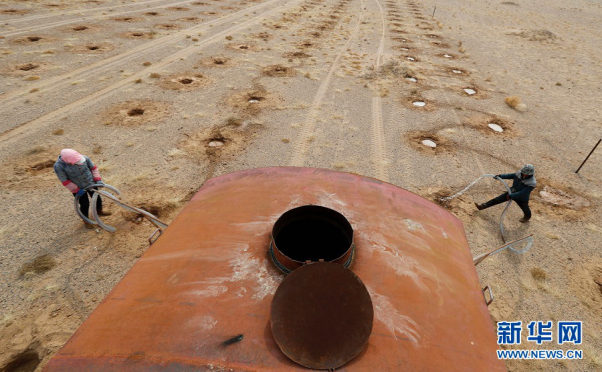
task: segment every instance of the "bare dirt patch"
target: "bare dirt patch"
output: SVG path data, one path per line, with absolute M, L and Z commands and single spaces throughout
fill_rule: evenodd
M 588 208 L 592 205 L 588 200 L 571 190 L 566 190 L 558 189 L 545 185 L 539 194 L 544 202 L 555 207 L 564 208 L 574 210 L 579 210 Z
M 156 16 L 160 16 L 161 14 L 161 13 L 154 11 L 150 11 L 152 12 L 147 12 L 143 14 L 149 16 L 153 17 Z
M 474 206 L 474 201 L 468 197 L 464 195 L 455 198 L 449 201 L 440 200 L 452 195 L 458 191 L 448 187 L 425 187 L 417 190 L 416 193 L 421 196 L 439 205 L 448 210 L 457 216 L 464 219 L 469 218 L 473 218 L 474 214 L 477 210 Z
M 35 258 L 31 261 L 22 266 L 19 272 L 19 276 L 23 276 L 29 273 L 41 274 L 46 272 L 50 270 L 56 266 L 56 262 L 54 258 L 47 254 L 43 254 Z
M 269 41 L 273 36 L 269 33 L 265 32 L 261 32 L 252 35 L 253 38 L 262 40 L 263 41 Z
M 292 59 L 296 58 L 299 59 L 303 59 L 311 57 L 311 55 L 302 51 L 298 51 L 296 52 L 288 52 L 283 54 L 283 57 Z
M 456 146 L 454 142 L 432 131 L 415 131 L 406 133 L 405 139 L 410 145 L 413 148 L 425 154 L 438 155 L 444 153 L 450 153 L 455 152 Z M 429 146 L 430 142 L 434 143 L 436 147 Z
M 546 44 L 547 43 L 555 43 L 561 39 L 550 31 L 543 29 L 538 30 L 527 30 L 516 32 L 512 32 L 508 35 L 517 36 L 526 39 L 530 41 L 534 41 Z
M 176 11 L 190 11 L 190 8 L 175 6 L 173 7 L 168 7 L 167 10 Z
M 272 65 L 266 67 L 262 70 L 262 74 L 266 76 L 273 77 L 291 77 L 296 75 L 296 70 L 292 68 L 286 66 L 278 65 Z
M 181 91 L 192 91 L 208 85 L 212 82 L 210 79 L 199 73 L 187 72 L 176 74 L 166 77 L 160 80 L 158 84 L 161 87 L 165 89 L 169 89 Z
M 99 121 L 106 125 L 129 126 L 137 126 L 151 122 L 157 122 L 168 114 L 168 106 L 166 103 L 162 102 L 146 100 L 133 100 L 117 104 L 111 107 L 99 116 Z
M 46 188 L 54 186 L 57 179 L 53 169 L 54 164 L 60 151 L 58 147 L 39 144 L 28 149 L 25 155 L 11 162 L 7 162 L 0 167 L 0 185 L 5 186 L 10 189 L 25 190 Z
M 534 211 L 554 219 L 558 219 L 566 221 L 582 221 L 588 219 L 589 214 L 594 210 L 596 206 L 592 199 L 573 188 L 545 178 L 538 178 L 538 185 L 532 195 L 537 202 L 533 207 Z
M 602 307 L 602 258 L 598 257 L 592 257 L 590 261 L 580 266 L 573 267 L 571 270 L 571 289 L 579 298 L 584 305 L 599 312 Z

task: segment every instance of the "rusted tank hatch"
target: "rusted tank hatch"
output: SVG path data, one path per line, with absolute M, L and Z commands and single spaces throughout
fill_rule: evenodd
M 358 355 L 367 344 L 373 325 L 373 305 L 368 291 L 360 279 L 350 270 L 339 264 L 326 262 L 317 262 L 300 267 L 285 278 L 276 291 L 271 306 L 271 327 L 274 338 L 283 353 L 298 364 L 315 369 L 334 369 L 342 366 Z
M 347 219 L 340 213 L 329 208 L 313 205 L 306 205 L 286 211 L 276 222 L 272 230 L 269 251 L 273 262 L 283 273 L 288 274 L 309 261 L 314 262 L 320 261 L 340 263 L 345 267 L 350 267 L 353 257 L 354 248 L 353 239 L 353 228 Z

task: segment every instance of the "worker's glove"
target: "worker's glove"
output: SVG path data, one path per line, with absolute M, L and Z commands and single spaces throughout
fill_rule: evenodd
M 100 186 L 104 186 L 104 183 L 100 180 L 96 181 L 95 183 Z
M 87 193 L 86 192 L 84 189 L 79 189 L 76 193 L 77 196 L 81 196 Z
M 495 175 L 494 178 L 496 178 L 501 179 L 501 175 L 497 174 L 499 175 Z

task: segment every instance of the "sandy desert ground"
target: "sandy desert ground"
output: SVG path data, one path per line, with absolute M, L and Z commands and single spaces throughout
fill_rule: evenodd
M 170 221 L 208 178 L 234 171 L 265 166 L 310 166 L 353 172 L 389 182 L 434 201 L 458 191 L 483 174 L 512 173 L 526 163 L 535 164 L 538 186 L 532 195 L 533 219 L 527 224 L 519 224 L 520 210 L 513 204 L 504 223 L 510 239 L 534 234 L 534 246 L 524 255 L 506 252 L 491 257 L 477 267 L 481 282 L 492 287 L 496 299 L 489 308 L 493 321 L 580 320 L 584 323 L 583 361 L 507 361 L 508 371 L 556 370 L 589 371 L 602 369 L 602 268 L 601 239 L 602 147 L 598 148 L 578 174 L 574 172 L 602 135 L 602 26 L 602 6 L 599 1 L 355 0 L 90 0 L 86 1 L 34 0 L 0 2 L 0 200 L 0 370 L 20 365 L 25 370 L 41 369 L 148 247 L 147 238 L 155 228 L 112 205 L 108 223 L 119 227 L 116 233 L 85 229 L 73 210 L 72 198 L 56 178 L 51 168 L 61 148 L 75 148 L 98 164 L 105 182 L 120 188 L 126 200 Z M 477 213 L 472 202 L 483 202 L 503 191 L 500 184 L 488 178 L 449 204 L 449 209 L 463 221 L 474 256 L 502 244 L 498 227 L 502 206 Z M 520 97 L 521 105 L 513 108 L 504 101 L 508 96 Z M 422 144 L 425 139 L 437 144 L 434 148 Z M 493 131 L 488 124 L 497 124 L 503 131 Z

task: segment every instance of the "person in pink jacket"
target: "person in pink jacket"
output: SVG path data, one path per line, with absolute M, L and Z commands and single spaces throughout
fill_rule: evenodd
M 84 216 L 88 217 L 89 207 L 89 199 L 87 194 L 93 197 L 93 191 L 89 190 L 86 192 L 85 188 L 95 184 L 103 184 L 98 168 L 87 156 L 83 155 L 72 149 L 62 149 L 54 166 L 54 170 L 58 178 L 65 187 L 72 193 L 74 197 L 80 195 L 79 202 L 80 210 Z M 97 209 L 98 215 L 103 216 L 109 215 L 112 213 L 103 211 L 101 199 L 99 195 L 97 205 Z M 86 227 L 91 228 L 94 226 L 86 223 Z

